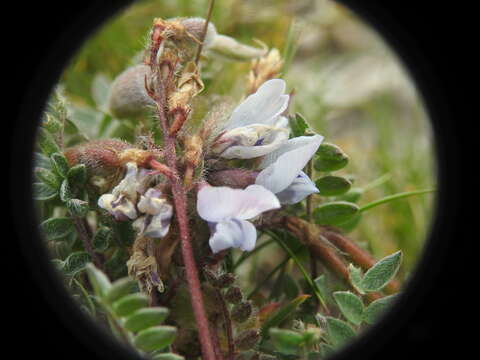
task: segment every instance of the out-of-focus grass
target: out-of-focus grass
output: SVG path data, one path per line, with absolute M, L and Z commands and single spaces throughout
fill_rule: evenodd
M 282 51 L 286 45 L 291 23 L 295 20 L 295 34 L 299 39 L 297 52 L 284 76 L 290 88 L 296 88 L 296 94 L 293 109 L 302 113 L 316 131 L 325 136 L 326 140 L 342 147 L 350 156 L 350 165 L 340 173 L 355 176 L 354 186 L 362 187 L 385 174 L 390 174 L 390 180 L 365 193 L 359 204 L 364 204 L 384 196 L 400 192 L 435 187 L 435 174 L 431 135 L 427 117 L 412 85 L 394 57 L 378 37 L 346 9 L 322 0 L 303 1 L 275 0 L 265 1 L 224 0 L 216 2 L 212 20 L 220 33 L 232 36 L 252 46 L 255 38 Z M 208 2 L 204 0 L 141 0 L 108 22 L 86 43 L 63 74 L 62 81 L 69 99 L 79 104 L 94 105 L 91 95 L 91 85 L 95 74 L 102 73 L 112 79 L 132 63 L 132 59 L 144 48 L 148 31 L 154 17 L 205 16 Z M 433 210 L 433 195 L 423 195 L 397 201 L 368 211 L 359 226 L 350 236 L 380 258 L 399 249 L 404 251 L 404 272 L 410 271 L 419 255 L 426 237 Z M 221 94 L 240 99 L 249 67 L 249 63 L 209 62 L 204 67 L 206 89 L 204 95 Z

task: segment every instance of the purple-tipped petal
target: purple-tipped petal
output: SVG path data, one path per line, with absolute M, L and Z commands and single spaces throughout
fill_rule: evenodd
M 276 194 L 276 195 L 282 204 L 294 204 L 300 202 L 308 196 L 314 193 L 318 193 L 320 191 L 318 189 L 309 177 L 302 171 L 286 189 Z
M 225 128 L 228 130 L 253 124 L 269 124 L 287 108 L 289 99 L 289 95 L 284 94 L 286 86 L 285 82 L 280 79 L 273 79 L 267 81 L 259 87 L 259 89 L 253 94 L 249 96 L 239 105 L 235 108 Z
M 213 253 L 215 253 L 230 248 L 239 248 L 245 251 L 251 251 L 255 247 L 256 239 L 256 230 L 253 224 L 247 221 L 235 219 L 220 222 L 216 224 L 215 231 L 210 238 L 209 243 Z
M 259 174 L 256 179 L 256 184 L 261 185 L 268 189 L 274 193 L 278 193 L 286 189 L 292 183 L 315 153 L 323 140 L 323 137 L 319 135 L 307 136 L 290 139 L 286 144 L 274 152 L 270 154 L 262 161 L 261 168 L 265 168 Z
M 214 187 L 208 186 L 203 188 L 198 192 L 197 205 L 198 214 L 205 220 L 212 222 L 219 222 L 223 220 L 235 218 L 244 220 L 252 218 L 260 214 L 265 211 L 275 209 L 280 207 L 280 203 L 273 193 L 261 186 L 257 185 L 251 185 L 244 189 L 234 189 L 226 187 Z

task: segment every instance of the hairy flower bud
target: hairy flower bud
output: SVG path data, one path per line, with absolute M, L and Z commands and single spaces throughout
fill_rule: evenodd
M 119 154 L 128 149 L 133 149 L 134 146 L 124 141 L 112 139 L 106 140 L 94 140 L 65 150 L 64 154 L 71 167 L 80 164 L 84 164 L 90 175 L 106 177 L 118 172 L 124 164 L 119 156 Z
M 240 288 L 236 286 L 233 286 L 228 289 L 225 294 L 224 297 L 226 301 L 232 304 L 236 304 L 240 303 L 243 299 L 243 296 Z
M 182 19 L 181 23 L 185 26 L 185 30 L 192 36 L 199 40 L 201 40 L 204 30 L 206 20 L 202 18 L 197 17 L 193 18 Z M 204 49 L 208 49 L 211 45 L 217 35 L 216 29 L 213 23 L 209 22 L 205 36 L 203 44 Z
M 239 169 L 229 169 L 217 171 L 209 173 L 207 179 L 210 184 L 216 186 L 227 186 L 233 188 L 239 188 L 243 189 L 250 185 L 255 183 L 256 176 L 259 172 L 250 170 L 237 168 Z
M 145 78 L 149 79 L 151 72 L 150 67 L 144 64 L 140 64 L 129 68 L 120 74 L 113 82 L 110 88 L 108 98 L 108 107 L 113 116 L 120 118 L 134 117 L 143 114 L 149 106 L 155 106 L 154 102 L 148 95 L 145 88 Z
M 260 334 L 258 330 L 254 329 L 250 329 L 243 332 L 239 334 L 235 340 L 235 344 L 239 350 L 248 350 L 253 348 L 260 338 Z
M 231 312 L 231 318 L 235 321 L 239 323 L 242 323 L 246 321 L 250 316 L 252 314 L 253 308 L 251 303 L 247 301 L 245 301 L 234 306 Z
M 283 64 L 279 51 L 277 49 L 273 48 L 264 56 L 260 58 L 252 60 L 250 73 L 248 79 L 247 94 L 251 94 L 255 93 L 258 89 L 265 81 L 278 77 Z

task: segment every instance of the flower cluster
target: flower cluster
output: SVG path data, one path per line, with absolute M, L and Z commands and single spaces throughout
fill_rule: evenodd
M 288 106 L 289 95 L 284 94 L 286 86 L 282 79 L 272 79 L 261 85 L 255 93 L 249 96 L 235 108 L 220 134 L 212 145 L 213 155 L 226 159 L 259 159 L 257 169 L 248 173 L 248 179 L 255 182 L 243 189 L 236 189 L 226 186 L 204 186 L 198 191 L 197 210 L 199 215 L 210 224 L 212 234 L 208 243 L 214 253 L 233 247 L 248 251 L 254 248 L 257 236 L 255 227 L 248 221 L 266 211 L 280 208 L 281 204 L 293 204 L 301 201 L 311 194 L 318 192 L 316 186 L 302 170 L 318 149 L 323 139 L 320 135 L 298 137 L 289 139 L 290 131 L 287 118 L 283 114 Z M 234 176 L 241 173 L 241 168 L 237 172 L 230 170 L 219 171 L 226 177 L 228 173 Z M 219 177 L 214 172 L 210 177 Z
M 210 150 L 206 157 L 223 164 L 223 168 L 209 169 L 206 181 L 201 181 L 197 197 L 197 214 L 209 223 L 211 232 L 209 243 L 211 250 L 215 253 L 230 248 L 238 248 L 245 251 L 251 251 L 255 246 L 257 235 L 255 226 L 249 221 L 267 211 L 278 209 L 283 205 L 298 203 L 311 194 L 318 192 L 316 186 L 302 170 L 318 149 L 323 139 L 320 135 L 294 137 L 289 139 L 290 135 L 289 120 L 284 116 L 291 97 L 285 93 L 286 85 L 282 79 L 272 79 L 263 83 L 256 92 L 250 95 L 233 110 L 230 117 L 210 145 Z M 161 184 L 152 186 L 152 171 L 138 166 L 136 162 L 128 162 L 126 166 L 126 174 L 122 181 L 109 193 L 101 196 L 97 204 L 109 212 L 118 221 L 134 220 L 133 225 L 140 235 L 155 238 L 162 238 L 168 233 L 173 211 L 172 206 L 161 189 Z M 239 159 L 255 165 L 251 168 L 237 168 L 229 166 L 232 159 Z
M 161 190 L 154 187 L 149 187 L 151 184 L 151 171 L 143 168 L 139 169 L 135 162 L 130 162 L 126 164 L 126 174 L 122 181 L 114 188 L 111 193 L 104 194 L 99 198 L 98 205 L 109 212 L 118 221 L 123 221 L 134 220 L 133 225 L 140 234 L 148 237 L 157 238 L 163 237 L 168 233 L 173 212 L 173 208 L 164 195 Z

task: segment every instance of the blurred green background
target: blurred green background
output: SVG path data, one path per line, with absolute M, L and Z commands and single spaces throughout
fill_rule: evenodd
M 257 47 L 254 38 L 284 53 L 289 40 L 294 38 L 296 51 L 283 75 L 290 89 L 297 90 L 292 110 L 302 113 L 313 128 L 329 142 L 339 145 L 350 157 L 350 164 L 339 174 L 351 176 L 355 187 L 367 188 L 358 204 L 365 204 L 381 197 L 400 192 L 435 187 L 435 164 L 432 149 L 432 136 L 427 115 L 413 84 L 395 56 L 377 33 L 347 9 L 334 2 L 319 0 L 262 0 L 222 0 L 216 2 L 212 19 L 219 33 L 231 36 L 244 43 Z M 154 17 L 206 16 L 208 0 L 142 0 L 121 12 L 107 23 L 85 43 L 64 73 L 61 80 L 66 95 L 73 104 L 86 112 L 96 107 L 92 89 L 93 79 L 102 79 L 106 84 L 135 61 L 145 46 L 148 32 Z M 367 211 L 360 225 L 349 235 L 362 246 L 370 250 L 378 259 L 400 249 L 404 251 L 403 277 L 413 269 L 425 242 L 434 208 L 434 195 L 422 195 L 393 202 Z M 203 69 L 203 77 L 206 87 L 202 95 L 209 96 L 215 94 L 231 96 L 238 103 L 243 93 L 250 64 L 221 61 L 207 61 Z

